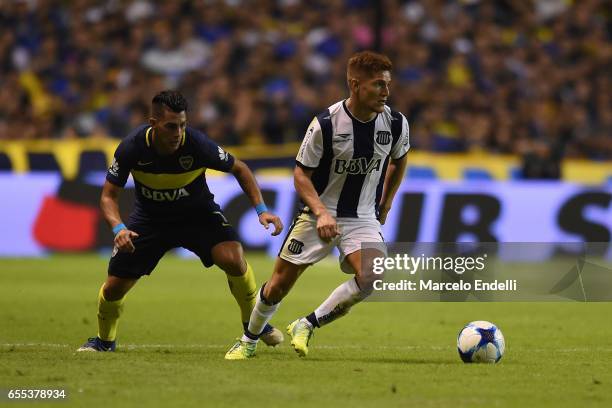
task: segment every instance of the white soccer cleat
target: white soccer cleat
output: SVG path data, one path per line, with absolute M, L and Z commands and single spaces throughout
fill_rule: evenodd
M 261 334 L 259 338 L 261 340 L 268 346 L 274 347 L 278 345 L 284 341 L 284 337 L 281 331 L 274 327 L 268 331 Z

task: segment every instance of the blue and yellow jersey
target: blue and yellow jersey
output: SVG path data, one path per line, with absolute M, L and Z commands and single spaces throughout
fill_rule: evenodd
M 143 125 L 131 132 L 116 149 L 113 162 L 107 172 L 106 179 L 113 184 L 121 187 L 125 186 L 130 172 L 134 179 L 136 194 L 136 203 L 131 218 L 137 221 L 158 221 L 184 219 L 203 211 L 218 211 L 219 207 L 215 202 L 206 182 L 205 171 L 209 168 L 229 173 L 235 159 L 200 131 L 187 127 L 178 150 L 170 155 L 165 156 L 157 154 L 153 145 L 153 130 L 149 125 Z

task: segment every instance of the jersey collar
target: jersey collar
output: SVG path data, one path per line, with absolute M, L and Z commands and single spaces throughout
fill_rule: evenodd
M 371 122 L 376 120 L 379 114 L 380 113 L 376 113 L 376 116 L 370 120 L 365 122 L 358 119 L 359 118 L 354 117 L 346 105 L 346 101 L 348 100 L 344 99 L 342 103 L 343 108 L 349 117 L 353 120 L 363 124 L 371 123 Z
M 151 147 L 152 139 L 152 127 L 150 127 L 146 130 L 145 139 L 147 147 Z

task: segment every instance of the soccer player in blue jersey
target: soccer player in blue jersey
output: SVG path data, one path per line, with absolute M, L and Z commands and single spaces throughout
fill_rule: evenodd
M 260 222 L 267 230 L 272 223 L 274 230 L 271 235 L 277 236 L 283 228 L 280 218 L 267 210 L 255 178 L 247 166 L 217 145 L 204 134 L 186 125 L 187 102 L 178 91 L 163 91 L 152 99 L 152 115 L 148 124 L 136 128 L 119 145 L 107 174 L 100 201 L 102 213 L 115 234 L 113 251 L 108 268 L 108 276 L 98 293 L 98 336 L 88 340 L 78 351 L 115 351 L 117 324 L 123 308 L 124 297 L 142 276 L 150 274 L 166 251 L 180 246 L 197 254 L 206 267 L 216 265 L 226 273 L 230 289 L 240 308 L 242 320 L 245 328 L 255 303 L 257 289 L 252 268 L 246 261 L 237 234 L 215 202 L 206 182 L 204 171 L 209 168 L 233 174 L 258 214 Z M 135 184 L 136 204 L 126 224 L 121 220 L 119 210 L 119 196 L 131 172 Z M 282 332 L 267 324 L 262 338 L 269 345 L 275 346 L 283 340 Z
M 409 148 L 408 124 L 404 115 L 389 108 L 386 104 L 389 93 L 391 63 L 386 56 L 367 51 L 351 56 L 348 64 L 347 79 L 350 90 L 350 97 L 331 106 L 311 122 L 297 156 L 294 177 L 295 187 L 305 206 L 290 229 L 277 258 L 272 276 L 261 289 L 247 328 L 242 336 L 226 354 L 225 358 L 231 360 L 247 359 L 254 356 L 257 342 L 280 303 L 306 268 L 327 256 L 335 246 L 339 249 L 341 270 L 356 276 L 337 287 L 321 305 L 311 313 L 292 322 L 286 329 L 292 340 L 291 344 L 300 357 L 307 355 L 309 341 L 315 328 L 325 325 L 348 313 L 351 307 L 364 299 L 372 292 L 376 276 L 372 273 L 371 258 L 385 253 L 381 226 L 385 221 L 395 195 L 405 173 L 407 152 Z M 374 243 L 366 250 L 362 248 L 361 243 Z

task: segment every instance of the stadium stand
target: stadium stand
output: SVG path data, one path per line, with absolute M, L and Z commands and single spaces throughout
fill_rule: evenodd
M 312 116 L 345 94 L 345 58 L 357 49 L 379 48 L 390 56 L 395 66 L 390 105 L 408 115 L 414 152 L 464 153 L 471 156 L 448 156 L 452 164 L 429 165 L 438 178 L 503 179 L 522 177 L 520 173 L 509 173 L 507 167 L 521 167 L 521 161 L 548 147 L 559 158 L 604 162 L 612 160 L 612 101 L 610 71 L 612 5 L 604 0 L 535 0 L 526 2 L 421 0 L 374 2 L 360 0 L 332 1 L 177 1 L 34 1 L 0 1 L 0 113 L 0 167 L 17 170 L 59 168 L 72 178 L 90 164 L 97 170 L 109 149 L 83 160 L 74 144 L 91 138 L 115 140 L 146 119 L 151 95 L 163 88 L 179 88 L 191 103 L 189 121 L 223 145 L 247 146 L 269 144 L 287 146 L 299 141 Z M 560 165 L 562 179 L 607 180 L 611 173 L 606 165 L 586 164 L 596 175 L 580 175 L 571 161 Z M 9 142 L 40 139 L 66 140 L 66 147 L 53 146 L 52 158 L 26 144 L 23 148 Z M 478 152 L 496 157 L 501 165 L 472 163 L 464 175 L 453 158 L 470 159 Z M 295 150 L 281 157 L 275 151 L 272 167 L 290 162 Z M 510 163 L 497 155 L 511 155 Z

